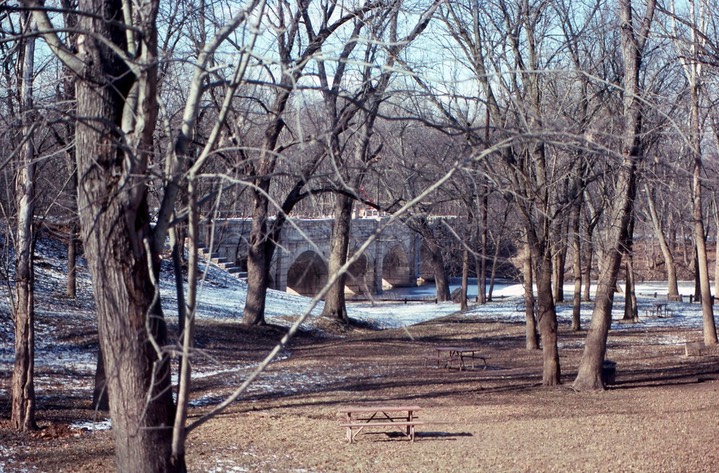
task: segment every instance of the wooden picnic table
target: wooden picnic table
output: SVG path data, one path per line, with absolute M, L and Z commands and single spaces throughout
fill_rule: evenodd
M 438 367 L 444 364 L 445 368 L 450 368 L 453 364 L 457 364 L 460 371 L 466 369 L 466 362 L 470 360 L 474 368 L 474 359 L 481 359 L 484 364 L 484 368 L 486 368 L 486 357 L 479 354 L 479 347 L 473 346 L 442 346 L 436 347 Z
M 352 406 L 339 409 L 338 412 L 345 415 L 345 422 L 339 425 L 347 429 L 347 439 L 349 443 L 352 443 L 357 435 L 367 428 L 397 428 L 413 442 L 415 438 L 415 426 L 423 424 L 423 422 L 417 421 L 416 414 L 422 407 L 415 405 L 376 405 L 374 406 Z
M 657 317 L 663 317 L 668 316 L 668 304 L 665 302 L 657 302 L 652 304 L 651 313 L 653 315 Z

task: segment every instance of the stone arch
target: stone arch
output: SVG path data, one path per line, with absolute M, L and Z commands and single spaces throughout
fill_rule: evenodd
M 345 285 L 346 291 L 357 294 L 367 294 L 372 293 L 371 285 L 368 284 L 367 278 L 369 266 L 369 262 L 366 255 L 362 254 L 348 269 Z
M 402 244 L 396 244 L 388 249 L 383 258 L 382 271 L 382 283 L 383 287 L 387 287 L 408 286 L 413 284 L 410 280 L 410 266 L 407 252 Z
M 315 296 L 327 282 L 328 276 L 328 270 L 327 265 L 322 256 L 313 251 L 309 250 L 300 254 L 289 267 L 287 274 L 287 290 L 290 292 L 295 292 L 301 295 L 310 296 Z

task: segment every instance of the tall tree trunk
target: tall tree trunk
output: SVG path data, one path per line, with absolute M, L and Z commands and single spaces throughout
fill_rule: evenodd
M 539 233 L 529 223 L 525 221 L 525 230 L 527 234 L 527 242 L 537 279 L 536 283 L 537 289 L 537 320 L 543 354 L 543 386 L 549 386 L 558 385 L 561 381 L 561 373 L 559 360 L 557 331 L 558 327 L 552 284 L 553 271 L 552 266 L 552 252 L 550 223 L 545 217 L 540 217 Z
M 704 343 L 708 345 L 715 345 L 719 342 L 715 325 L 711 295 L 706 244 L 706 231 L 704 225 L 701 178 L 703 165 L 702 150 L 703 128 L 700 110 L 700 95 L 703 84 L 703 69 L 705 62 L 699 57 L 703 52 L 707 39 L 707 26 L 709 22 L 709 8 L 705 2 L 688 2 L 689 17 L 682 25 L 682 29 L 689 27 L 690 41 L 683 45 L 678 38 L 674 39 L 677 46 L 679 60 L 683 67 L 690 94 L 690 113 L 689 130 L 693 168 L 692 191 L 692 211 L 696 257 L 696 266 L 698 281 L 698 295 L 701 301 L 703 325 Z M 671 17 L 675 30 L 677 30 L 677 15 Z M 673 1 L 670 6 L 673 12 L 675 6 Z
M 697 248 L 695 243 L 693 254 L 694 256 L 692 266 L 694 277 L 694 300 L 701 303 L 701 280 L 700 276 L 698 252 Z
M 571 241 L 573 260 L 572 264 L 574 280 L 572 307 L 572 331 L 581 331 L 581 298 L 582 276 L 582 253 L 581 237 L 580 233 L 581 229 L 581 218 L 582 200 L 579 196 L 573 205 L 572 212 L 572 228 Z
M 534 273 L 531 253 L 528 242 L 526 243 L 525 250 L 525 255 L 522 266 L 523 281 L 525 310 L 525 343 L 526 349 L 531 350 L 539 349 L 539 341 L 535 316 L 535 302 L 533 289 L 534 283 L 533 273 Z
M 583 257 L 584 263 L 582 271 L 583 287 L 582 300 L 589 303 L 591 300 L 592 269 L 593 265 L 594 249 L 591 238 L 592 236 L 588 230 L 583 252 Z
M 488 302 L 487 295 L 486 268 L 487 262 L 488 238 L 488 212 L 489 214 L 488 197 L 489 191 L 487 186 L 485 186 L 485 191 L 482 197 L 481 211 L 482 225 L 480 248 L 480 253 L 477 266 L 477 278 L 478 300 L 479 304 L 484 304 Z M 487 122 L 487 127 L 489 126 L 489 122 Z
M 182 348 L 179 360 L 179 364 L 177 388 L 177 410 L 172 431 L 171 460 L 171 466 L 179 470 L 185 470 L 186 440 L 188 433 L 186 426 L 190 398 L 191 378 L 191 352 L 194 347 L 194 331 L 195 327 L 194 318 L 196 310 L 196 299 L 198 284 L 198 259 L 199 221 L 196 184 L 197 178 L 193 168 L 188 177 L 187 194 L 189 212 L 187 229 L 188 251 L 188 270 L 187 275 L 188 291 L 187 298 L 184 297 L 184 290 L 181 283 L 181 273 L 179 253 L 180 246 L 175 229 L 171 229 L 170 234 L 173 245 L 173 261 L 175 269 L 178 303 L 183 305 L 178 308 L 179 325 L 182 327 L 178 338 Z
M 701 132 L 699 120 L 699 85 L 696 81 L 690 86 L 692 105 L 692 145 L 693 151 L 692 212 L 694 223 L 694 234 L 696 245 L 697 266 L 699 281 L 702 311 L 704 343 L 708 345 L 715 345 L 719 342 L 715 324 L 709 276 L 708 261 L 706 245 L 706 235 L 704 226 L 701 181 L 702 177 Z
M 466 311 L 468 307 L 467 300 L 468 285 L 469 269 L 469 252 L 467 248 L 464 248 L 463 252 L 462 263 L 462 278 L 461 283 L 460 306 L 460 311 Z
M 63 144 L 66 148 L 65 155 L 65 163 L 69 176 L 66 188 L 66 192 L 72 196 L 72 204 L 71 209 L 73 213 L 70 217 L 68 236 L 68 251 L 66 295 L 71 298 L 76 298 L 77 261 L 79 226 L 77 214 L 76 196 L 77 192 L 77 179 L 75 149 L 74 144 L 71 139 L 75 134 L 74 121 L 68 120 L 64 126 L 66 135 L 62 137 Z M 76 10 L 76 0 L 61 0 L 63 20 L 68 31 L 68 42 L 72 45 L 73 49 L 77 49 L 77 26 L 78 20 Z M 71 69 L 63 65 L 63 76 L 61 97 L 64 102 L 71 104 L 75 103 L 75 88 L 76 77 Z
M 647 205 L 652 224 L 665 264 L 667 274 L 668 286 L 668 300 L 677 300 L 679 295 L 676 267 L 673 255 L 663 231 L 661 222 L 655 207 L 654 198 L 649 188 L 647 188 Z
M 564 292 L 565 268 L 567 249 L 566 243 L 568 235 L 567 227 L 565 225 L 561 225 L 561 232 L 553 239 L 552 244 L 554 246 L 553 257 L 552 255 L 553 261 L 552 285 L 553 295 L 555 303 L 564 302 Z
M 264 139 L 258 166 L 255 172 L 255 188 L 252 193 L 253 205 L 253 215 L 250 233 L 247 264 L 248 277 L 247 282 L 247 296 L 242 318 L 242 323 L 246 325 L 265 325 L 265 301 L 270 282 L 270 272 L 271 260 L 274 253 L 276 242 L 268 232 L 269 206 L 269 194 L 271 177 L 275 170 L 277 159 L 275 150 L 281 133 L 285 126 L 282 115 L 286 108 L 293 86 L 293 78 L 285 77 L 283 81 L 284 88 L 279 92 L 272 107 L 272 119 L 265 130 Z M 287 215 L 283 213 L 283 218 Z
M 277 147 L 280 135 L 287 125 L 283 116 L 291 95 L 303 73 L 303 69 L 321 48 L 334 31 L 345 23 L 357 20 L 354 36 L 361 30 L 360 19 L 375 6 L 362 5 L 352 14 L 342 15 L 334 22 L 330 22 L 330 13 L 320 23 L 320 29 L 316 32 L 312 31 L 312 23 L 308 19 L 309 2 L 299 2 L 293 17 L 282 18 L 295 23 L 281 31 L 278 40 L 279 56 L 286 70 L 276 88 L 278 92 L 268 112 L 269 121 L 264 131 L 264 138 L 257 166 L 253 165 L 251 174 L 254 178 L 256 189 L 253 193 L 254 211 L 247 262 L 248 278 L 247 297 L 242 319 L 243 323 L 253 325 L 265 323 L 265 299 L 270 281 L 270 266 L 282 225 L 288 213 L 283 206 L 282 221 L 279 225 L 273 223 L 271 235 L 267 233 L 269 212 L 269 194 L 270 184 L 278 160 Z M 292 50 L 296 42 L 301 43 L 293 34 L 305 29 L 311 39 L 296 58 Z M 340 56 L 345 57 L 354 49 L 355 41 L 349 41 Z M 344 62 L 340 61 L 341 67 L 335 71 L 338 84 L 344 69 Z
M 559 384 L 561 376 L 558 348 L 557 330 L 558 326 L 554 301 L 552 291 L 552 259 L 551 252 L 547 250 L 543 255 L 536 255 L 543 258 L 537 270 L 537 284 L 538 320 L 543 352 L 543 386 L 551 386 Z
M 270 281 L 270 267 L 272 254 L 274 247 L 274 242 L 270 240 L 267 229 L 268 213 L 268 201 L 264 193 L 269 189 L 269 179 L 259 185 L 260 189 L 253 191 L 254 209 L 248 247 L 247 269 L 248 273 L 247 280 L 247 296 L 242 318 L 242 323 L 246 325 L 265 325 L 265 312 L 266 296 Z
M 268 226 L 268 200 L 262 195 L 254 195 L 256 212 L 253 217 L 250 233 L 248 256 L 248 280 L 246 304 L 244 309 L 242 323 L 246 325 L 265 325 L 264 317 L 266 296 L 270 283 L 271 262 L 283 229 L 289 215 L 297 204 L 307 195 L 301 192 L 305 185 L 305 181 L 300 178 L 295 184 L 275 216 L 272 224 Z M 269 186 L 269 180 L 263 180 L 261 186 Z
M 583 293 L 582 300 L 586 302 L 591 302 L 591 286 L 592 270 L 594 263 L 594 253 L 593 236 L 597 225 L 599 224 L 602 210 L 595 208 L 585 191 L 585 196 L 583 200 L 585 204 L 585 208 L 588 213 L 588 217 L 586 221 L 585 228 L 583 251 L 583 267 L 582 271 L 583 285 Z
M 77 110 L 80 117 L 76 130 L 76 155 L 78 174 L 78 202 L 86 259 L 93 279 L 100 341 L 108 389 L 118 471 L 138 472 L 181 471 L 185 466 L 171 463 L 171 437 L 175 411 L 171 388 L 169 356 L 160 348 L 166 345 L 166 328 L 155 284 L 159 267 L 159 258 L 149 250 L 153 237 L 147 198 L 146 171 L 156 122 L 157 106 L 156 30 L 154 26 L 157 4 L 144 4 L 142 50 L 138 52 L 138 60 L 146 66 L 135 75 L 128 68 L 128 64 L 105 45 L 106 40 L 123 50 L 135 46 L 128 43 L 128 29 L 105 18 L 123 18 L 121 1 L 80 0 L 79 10 L 99 12 L 99 15 L 80 16 L 80 30 L 87 31 L 79 51 L 84 59 L 77 84 Z
M 492 301 L 494 285 L 497 271 L 501 247 L 499 237 L 494 242 L 494 252 L 490 271 L 489 284 L 487 291 L 487 296 L 486 301 L 491 302 Z
M 73 221 L 70 225 L 68 233 L 68 245 L 67 268 L 67 274 L 66 293 L 67 297 L 74 299 L 76 295 L 77 267 L 77 251 L 79 243 L 77 238 L 78 232 L 77 224 Z
M 600 390 L 604 388 L 602 377 L 602 369 L 606 351 L 606 344 L 611 321 L 614 296 L 624 243 L 628 241 L 629 226 L 636 193 L 636 169 L 642 154 L 640 135 L 642 128 L 641 120 L 642 96 L 639 84 L 639 76 L 644 46 L 654 14 L 655 0 L 648 0 L 645 13 L 639 32 L 635 30 L 631 0 L 619 0 L 619 11 L 621 22 L 621 42 L 624 65 L 624 119 L 621 149 L 623 158 L 622 165 L 618 172 L 615 194 L 609 215 L 608 246 L 603 256 L 592 318 L 574 387 L 579 390 Z
M 32 135 L 34 58 L 35 38 L 30 34 L 25 40 L 23 55 L 21 96 L 24 143 L 19 162 L 16 184 L 17 215 L 15 278 L 16 303 L 14 316 L 15 328 L 15 358 L 11 389 L 12 395 L 11 424 L 16 430 L 25 431 L 35 429 L 34 354 L 34 321 L 35 317 L 34 304 L 34 266 L 33 262 L 34 242 L 33 226 L 35 202 L 35 176 L 34 149 Z M 25 17 L 27 22 L 31 22 L 30 17 Z
M 430 263 L 434 274 L 437 299 L 440 302 L 445 302 L 450 300 L 449 280 L 445 266 L 441 247 L 437 241 L 433 239 L 427 240 L 426 237 L 424 243 L 430 255 Z
M 95 376 L 93 394 L 92 408 L 98 411 L 109 411 L 109 397 L 107 387 L 107 382 L 105 374 L 104 361 L 101 346 L 99 346 L 97 353 Z
M 633 259 L 631 255 L 627 253 L 625 267 L 626 274 L 625 291 L 625 304 L 623 318 L 624 321 L 633 321 L 637 320 L 638 315 L 635 280 L 633 268 Z
M 411 228 L 423 237 L 423 243 L 424 247 L 429 254 L 430 264 L 435 279 L 436 295 L 438 301 L 445 302 L 450 300 L 449 280 L 442 252 L 442 247 L 425 217 L 420 217 L 406 222 Z
M 632 212 L 627 231 L 627 239 L 623 246 L 623 253 L 626 265 L 625 304 L 623 319 L 627 321 L 637 320 L 638 315 L 635 280 L 633 262 L 633 237 L 635 222 L 634 212 Z
M 328 274 L 335 275 L 347 261 L 352 214 L 353 199 L 341 194 L 337 196 L 335 207 L 335 217 L 330 244 L 330 250 Z M 326 294 L 325 303 L 322 313 L 323 316 L 332 318 L 344 322 L 348 321 L 345 299 L 345 291 L 346 273 L 338 278 Z

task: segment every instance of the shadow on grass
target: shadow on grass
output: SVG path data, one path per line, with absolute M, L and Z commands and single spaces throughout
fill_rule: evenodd
M 453 432 L 431 431 L 424 431 L 420 432 L 415 432 L 415 439 L 442 440 L 455 440 L 460 437 L 471 437 L 474 435 L 469 432 Z
M 463 437 L 472 437 L 474 434 L 467 432 L 453 432 L 431 431 L 417 431 L 415 434 L 415 441 L 429 440 L 436 441 L 440 440 L 445 441 L 453 441 Z M 354 442 L 356 443 L 361 442 L 364 437 L 364 441 L 382 441 L 399 440 L 408 441 L 407 435 L 401 432 L 397 431 L 379 432 L 381 431 L 372 431 L 368 432 L 363 432 L 357 436 Z M 368 437 L 374 437 L 369 439 Z

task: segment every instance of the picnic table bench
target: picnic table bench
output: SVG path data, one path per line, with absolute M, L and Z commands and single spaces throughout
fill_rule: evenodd
M 415 438 L 415 426 L 424 424 L 424 422 L 418 421 L 415 413 L 421 410 L 421 407 L 414 405 L 378 405 L 376 406 L 352 406 L 339 409 L 338 412 L 345 415 L 345 421 L 339 425 L 347 429 L 347 439 L 349 443 L 353 442 L 356 436 L 360 434 L 364 429 L 385 428 L 396 428 L 413 442 Z

